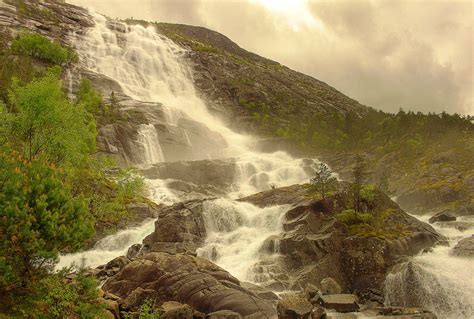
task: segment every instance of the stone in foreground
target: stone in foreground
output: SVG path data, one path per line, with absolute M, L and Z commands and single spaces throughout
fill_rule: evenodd
M 262 318 L 276 318 L 276 310 L 272 302 L 261 298 L 241 286 L 239 281 L 223 269 L 207 260 L 187 254 L 171 254 L 160 252 L 154 252 L 139 257 L 128 264 L 117 274 L 106 281 L 103 287 L 104 291 L 112 293 L 124 299 L 134 294 L 138 296 L 135 301 L 141 300 L 144 295 L 158 303 L 169 301 L 175 301 L 186 304 L 199 311 L 207 314 L 222 310 L 228 310 L 238 313 L 243 317 Z M 137 303 L 129 300 L 131 305 Z
M 320 305 L 327 309 L 332 309 L 343 313 L 350 312 L 354 312 L 359 310 L 358 300 L 357 296 L 350 294 L 333 294 L 331 295 L 323 295 L 315 297 Z

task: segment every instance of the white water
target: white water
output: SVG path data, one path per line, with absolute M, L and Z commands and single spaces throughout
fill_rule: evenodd
M 432 252 L 421 254 L 411 259 L 412 265 L 409 272 L 406 268 L 401 271 L 388 275 L 385 284 L 387 305 L 402 306 L 411 306 L 414 298 L 424 308 L 432 311 L 441 318 L 451 319 L 464 318 L 474 318 L 474 258 L 468 258 L 456 257 L 451 254 L 452 249 L 460 239 L 470 236 L 474 231 L 474 227 L 461 231 L 451 227 L 440 227 L 435 223 L 433 228 L 448 238 L 449 246 L 436 246 Z M 430 216 L 417 217 L 421 220 L 427 222 Z M 461 220 L 474 222 L 474 219 L 461 218 Z
M 273 235 L 279 234 L 281 230 L 282 220 L 283 215 L 288 209 L 288 205 L 260 208 L 249 203 L 235 201 L 227 199 L 218 199 L 213 201 L 209 201 L 204 204 L 204 214 L 208 235 L 204 246 L 197 251 L 199 256 L 202 256 L 213 261 L 225 269 L 231 270 L 231 274 L 242 280 L 252 281 L 252 268 L 266 253 L 261 251 L 264 241 Z
M 154 220 L 148 220 L 143 225 L 127 229 L 106 237 L 96 243 L 93 249 L 83 252 L 61 256 L 57 267 L 58 269 L 72 265 L 79 266 L 85 266 L 96 267 L 105 263 L 119 256 L 125 255 L 129 247 L 135 243 L 139 243 L 149 234 L 154 230 Z
M 138 132 L 138 142 L 141 147 L 142 161 L 143 164 L 151 164 L 164 161 L 164 157 L 159 141 L 157 132 L 155 128 L 152 124 L 142 124 Z
M 280 219 L 285 207 L 273 207 L 262 209 L 249 204 L 233 201 L 233 199 L 275 187 L 285 186 L 309 181 L 308 163 L 300 159 L 295 159 L 284 152 L 265 154 L 250 150 L 255 143 L 252 137 L 235 133 L 229 129 L 218 119 L 209 113 L 205 104 L 196 94 L 193 82 L 191 69 L 184 60 L 186 51 L 168 39 L 156 33 L 155 28 L 139 26 L 123 26 L 124 34 L 110 29 L 105 18 L 99 15 L 94 15 L 96 24 L 84 38 L 78 39 L 76 47 L 82 62 L 90 71 L 106 75 L 119 83 L 125 93 L 137 101 L 161 103 L 165 108 L 168 125 L 177 125 L 180 119 L 190 119 L 199 122 L 224 140 L 226 147 L 216 141 L 216 146 L 211 149 L 206 146 L 204 154 L 201 145 L 193 145 L 186 130 L 184 130 L 188 146 L 197 151 L 194 159 L 219 158 L 236 158 L 236 178 L 227 197 L 206 204 L 205 217 L 209 234 L 205 245 L 199 253 L 208 256 L 213 250 L 219 255 L 215 262 L 243 281 L 250 278 L 249 270 L 260 258 L 259 250 L 265 239 L 279 232 L 281 223 Z M 86 266 L 94 266 L 105 263 L 113 258 L 123 254 L 130 245 L 138 243 L 154 229 L 149 222 L 134 230 L 126 230 L 101 241 L 92 250 L 79 254 L 62 256 L 60 266 L 83 261 Z M 142 125 L 138 133 L 138 141 L 141 164 L 150 164 L 163 161 L 166 157 L 160 145 L 160 138 L 153 124 Z M 150 190 L 149 197 L 158 203 L 171 204 L 180 200 L 179 196 L 168 189 L 166 180 L 147 180 Z M 119 240 L 124 244 L 114 245 Z

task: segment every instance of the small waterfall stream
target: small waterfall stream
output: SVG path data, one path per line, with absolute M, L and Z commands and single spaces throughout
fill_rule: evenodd
M 460 239 L 470 236 L 474 230 L 474 219 L 460 218 L 468 223 L 472 223 L 471 227 L 464 230 L 458 230 L 452 227 L 441 227 L 437 222 L 433 225 L 437 231 L 447 237 L 449 242 L 448 246 L 437 246 L 431 252 L 423 253 L 400 265 L 387 276 L 384 289 L 387 305 L 410 307 L 416 306 L 430 310 L 442 318 L 450 319 L 465 318 L 474 318 L 474 278 L 473 274 L 474 260 L 469 258 L 456 257 L 451 254 L 452 249 Z M 429 216 L 417 216 L 423 221 L 428 222 Z

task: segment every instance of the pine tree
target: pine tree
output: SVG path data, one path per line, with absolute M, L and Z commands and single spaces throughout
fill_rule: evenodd
M 320 163 L 319 167 L 315 174 L 315 176 L 311 179 L 311 183 L 318 191 L 322 197 L 324 200 L 325 198 L 327 193 L 336 181 L 336 180 L 332 175 L 331 171 L 327 165 L 323 163 Z
M 67 186 L 63 184 L 55 168 L 42 160 L 34 159 L 30 161 L 21 156 L 18 152 L 0 150 L 0 217 L 0 291 L 8 291 L 17 288 L 28 288 L 32 282 L 42 277 L 55 263 L 59 252 L 66 250 L 72 251 L 80 247 L 93 233 L 93 223 L 85 204 L 81 199 L 72 198 Z

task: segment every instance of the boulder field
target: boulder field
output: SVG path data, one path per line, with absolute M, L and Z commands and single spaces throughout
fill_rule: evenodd
M 374 200 L 362 205 L 367 212 L 386 212 L 378 233 L 362 232 L 340 220 L 339 213 L 347 208 L 348 199 L 343 186 L 336 193 L 324 199 L 314 199 L 309 195 L 307 185 L 294 185 L 259 193 L 239 200 L 262 207 L 286 204 L 290 207 L 284 216 L 281 233 L 268 239 L 262 246 L 260 262 L 251 270 L 255 278 L 253 284 L 242 282 L 214 263 L 198 256 L 196 250 L 203 245 L 207 235 L 203 212 L 205 202 L 214 199 L 195 199 L 159 208 L 155 231 L 144 239 L 142 244 L 132 246 L 127 254 L 91 271 L 104 282 L 102 288 L 106 294 L 114 297 L 121 312 L 134 313 L 145 300 L 152 300 L 166 318 L 320 318 L 326 315 L 329 319 L 335 313 L 361 311 L 367 314 L 387 315 L 404 314 L 409 318 L 423 313 L 427 319 L 435 317 L 420 310 L 395 309 L 383 307 L 382 285 L 389 269 L 410 256 L 418 253 L 444 240 L 432 227 L 408 215 L 384 194 L 377 193 Z M 285 297 L 284 291 L 292 291 L 300 297 Z M 181 314 L 174 317 L 166 311 Z

